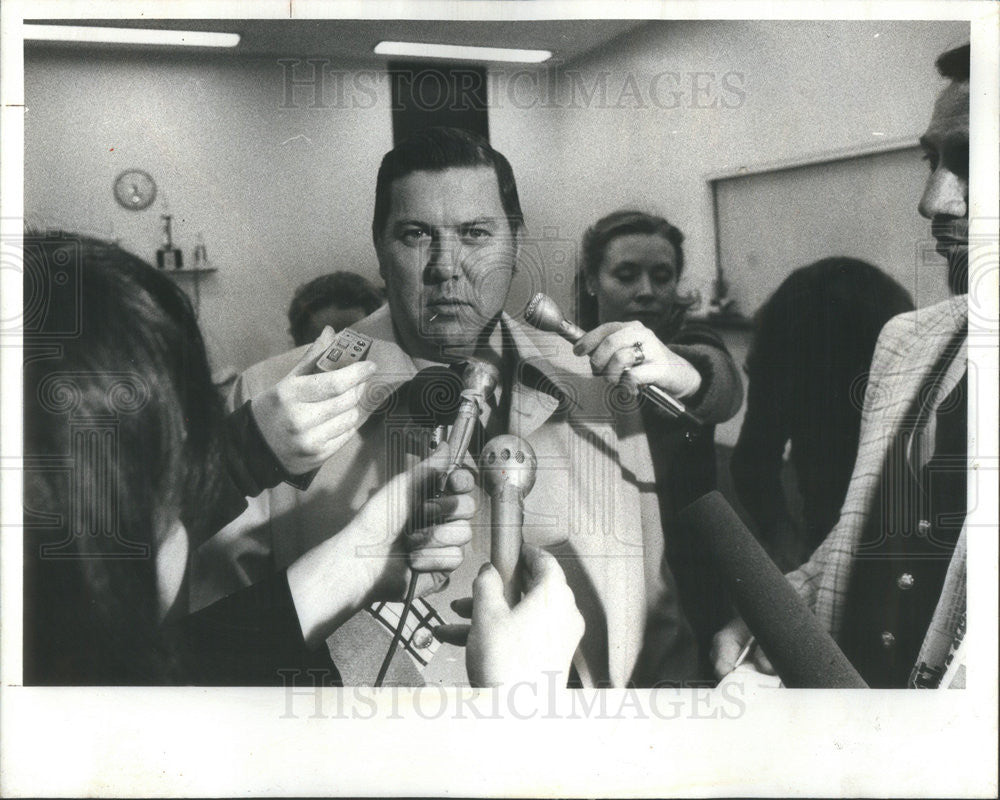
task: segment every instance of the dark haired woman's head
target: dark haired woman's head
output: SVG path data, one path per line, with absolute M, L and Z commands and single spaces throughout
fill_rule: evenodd
M 327 324 L 338 331 L 371 314 L 384 302 L 384 297 L 376 286 L 360 275 L 346 271 L 339 271 L 320 276 L 298 287 L 288 310 L 289 330 L 296 346 L 307 344 L 315 340 Z
M 87 237 L 53 234 L 38 238 L 26 236 L 25 305 L 35 316 L 26 319 L 24 401 L 25 412 L 26 510 L 46 516 L 48 522 L 28 528 L 25 553 L 26 575 L 48 588 L 41 593 L 26 585 L 26 624 L 31 613 L 37 648 L 26 647 L 26 677 L 33 668 L 59 683 L 62 669 L 68 682 L 139 682 L 165 680 L 171 668 L 170 653 L 157 632 L 166 605 L 178 595 L 187 549 L 209 534 L 199 523 L 213 503 L 220 462 L 222 407 L 212 383 L 203 341 L 187 297 L 169 278 L 120 248 Z M 31 464 L 65 463 L 66 471 L 32 470 Z M 166 549 L 172 550 L 172 565 L 156 560 Z M 93 639 L 68 644 L 57 635 Z
M 637 320 L 661 334 L 669 335 L 680 323 L 684 313 L 693 303 L 693 298 L 678 296 L 677 285 L 684 269 L 683 233 L 663 218 L 635 210 L 621 210 L 605 216 L 586 231 L 582 246 L 582 265 L 576 281 L 578 304 L 578 322 L 585 330 L 608 321 Z
M 756 314 L 754 340 L 746 363 L 751 382 L 760 381 L 771 388 L 772 395 L 786 397 L 788 408 L 811 409 L 830 404 L 846 407 L 851 403 L 851 395 L 863 394 L 863 386 L 853 384 L 867 374 L 879 333 L 889 318 L 914 308 L 910 294 L 895 280 L 867 262 L 847 257 L 830 257 L 798 269 L 789 275 Z

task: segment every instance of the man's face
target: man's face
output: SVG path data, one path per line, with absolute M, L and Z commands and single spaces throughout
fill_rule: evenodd
M 938 97 L 928 129 L 920 139 L 930 171 L 919 206 L 920 214 L 932 222 L 932 233 L 937 242 L 936 250 L 949 261 L 949 284 L 953 292 L 960 293 L 967 291 L 969 132 L 969 83 L 952 82 Z
M 492 167 L 464 167 L 432 172 L 418 171 L 397 179 L 391 185 L 390 208 L 386 223 L 376 241 L 376 249 L 392 315 L 403 346 L 410 354 L 439 361 L 471 353 L 481 336 L 499 315 L 507 297 L 517 258 L 518 238 L 511 230 L 502 205 L 497 178 Z

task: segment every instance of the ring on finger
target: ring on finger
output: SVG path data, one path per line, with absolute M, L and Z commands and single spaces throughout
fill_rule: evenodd
M 633 360 L 632 367 L 638 366 L 644 362 L 645 358 L 642 343 L 637 341 L 632 344 L 633 356 Z

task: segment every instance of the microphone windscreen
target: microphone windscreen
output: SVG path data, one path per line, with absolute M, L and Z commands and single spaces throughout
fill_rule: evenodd
M 435 425 L 449 425 L 454 422 L 464 386 L 462 378 L 456 369 L 441 365 L 426 368 L 417 373 L 409 383 L 406 392 L 409 414 L 417 421 Z
M 483 447 L 478 460 L 484 488 L 491 497 L 495 497 L 506 485 L 519 489 L 522 497 L 527 495 L 533 487 L 535 481 L 537 466 L 537 459 L 532 448 L 525 440 L 510 434 L 503 434 L 490 439 Z
M 793 688 L 868 688 L 864 681 L 814 614 L 776 566 L 720 493 L 715 491 L 700 498 L 679 512 L 678 523 L 686 528 L 695 540 L 708 550 L 715 564 L 733 592 L 740 613 L 786 686 Z

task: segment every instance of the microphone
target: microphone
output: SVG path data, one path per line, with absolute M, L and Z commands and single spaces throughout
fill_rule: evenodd
M 491 562 L 500 574 L 507 602 L 511 607 L 520 599 L 522 582 L 520 573 L 519 560 L 522 539 L 523 501 L 534 485 L 538 460 L 529 444 L 519 437 L 505 434 L 495 437 L 486 443 L 480 455 L 480 467 L 484 487 L 491 499 Z
M 449 439 L 449 461 L 444 471 L 439 474 L 435 487 L 437 496 L 444 494 L 451 474 L 461 465 L 468 450 L 479 417 L 499 381 L 500 375 L 497 366 L 485 361 L 471 358 L 466 364 L 461 375 L 462 385 L 456 415 Z M 415 375 L 416 385 L 411 386 L 410 402 L 411 410 L 424 411 L 441 431 L 452 404 L 447 401 L 448 387 L 442 371 L 431 368 Z M 413 571 L 410 577 L 396 629 L 373 686 L 381 687 L 395 654 L 414 600 L 418 575 Z M 442 389 L 441 396 L 435 394 Z
M 724 578 L 734 592 L 738 609 L 786 686 L 793 688 L 869 688 L 865 682 L 808 606 L 778 569 L 721 494 L 713 490 L 680 511 L 677 523 L 687 527 L 708 550 Z
M 444 365 L 436 365 L 424 369 L 418 372 L 409 383 L 406 390 L 407 407 L 411 418 L 416 422 L 430 426 L 432 430 L 430 445 L 435 450 L 445 438 L 447 426 L 454 423 L 461 400 L 461 394 L 464 388 L 462 380 L 456 370 Z
M 468 450 L 476 425 L 487 403 L 487 399 L 495 390 L 500 378 L 499 370 L 496 366 L 488 362 L 476 359 L 472 359 L 467 362 L 462 375 L 463 388 L 455 419 L 449 439 L 449 462 L 445 470 L 439 477 L 437 488 L 439 494 L 444 492 L 449 476 L 461 465 Z
M 555 301 L 543 293 L 537 293 L 526 307 L 525 319 L 530 325 L 544 331 L 556 333 L 574 345 L 585 335 L 585 331 L 565 318 Z M 682 420 L 690 426 L 699 427 L 703 424 L 698 417 L 687 410 L 683 403 L 668 394 L 655 385 L 644 385 L 639 388 L 640 395 L 674 418 Z

